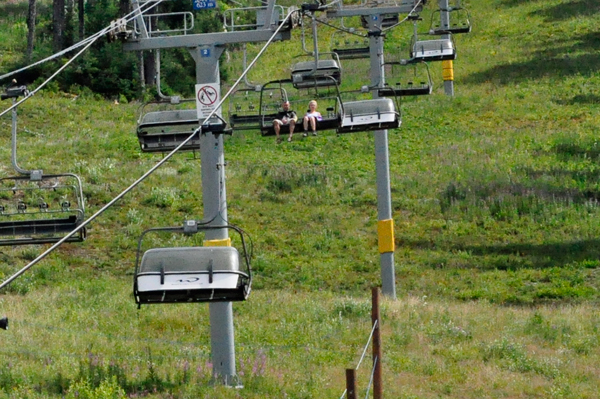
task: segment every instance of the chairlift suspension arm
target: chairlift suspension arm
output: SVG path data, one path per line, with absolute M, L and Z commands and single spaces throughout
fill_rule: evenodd
M 13 167 L 17 173 L 21 174 L 30 175 L 31 171 L 20 168 L 17 162 L 17 108 L 15 105 L 17 101 L 16 97 L 13 98 L 12 121 L 12 129 L 11 152 L 11 160 Z
M 7 286 L 36 264 L 42 260 L 71 237 L 87 226 L 90 222 L 94 220 L 127 194 L 167 161 L 184 146 L 188 143 L 201 128 L 200 126 L 166 156 L 123 191 L 77 227 L 58 241 L 21 269 L 0 284 L 0 290 Z M 252 67 L 273 41 L 290 17 L 292 13 L 288 13 L 278 28 L 274 31 L 261 50 L 250 64 L 226 94 L 210 113 L 206 119 L 210 118 L 214 114 L 233 91 Z M 21 103 L 37 92 L 81 54 L 89 48 L 99 36 L 91 41 L 72 59 L 66 63 L 54 74 L 34 91 L 30 92 L 28 96 L 13 106 L 14 107 Z M 7 113 L 12 107 L 0 114 L 1 116 Z

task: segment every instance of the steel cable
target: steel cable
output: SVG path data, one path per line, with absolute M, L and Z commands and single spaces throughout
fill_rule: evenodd
M 0 81 L 4 79 L 24 71 L 28 69 L 59 57 L 72 51 L 84 45 L 88 42 L 102 36 L 107 33 L 107 29 L 112 30 L 109 25 L 96 33 L 65 49 L 46 58 L 24 67 L 19 69 L 0 76 Z M 139 14 L 135 13 L 138 11 L 133 11 L 128 14 L 123 18 L 128 22 L 132 20 L 152 8 L 166 0 L 151 0 L 151 5 L 149 6 Z
M 203 125 L 213 116 L 250 70 L 266 50 L 286 23 L 294 11 L 290 11 L 280 24 L 258 54 L 252 61 L 230 89 L 209 114 L 205 119 L 205 122 L 196 129 L 175 148 L 154 166 L 145 173 L 128 187 L 95 213 L 73 230 L 21 269 L 16 273 L 0 284 L 0 290 L 5 287 L 60 246 L 72 236 L 90 223 L 133 189 L 167 161 L 184 146 L 201 130 Z

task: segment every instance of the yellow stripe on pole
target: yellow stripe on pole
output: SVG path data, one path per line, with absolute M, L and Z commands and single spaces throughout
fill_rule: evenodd
M 222 239 L 210 240 L 203 240 L 204 246 L 221 246 L 230 247 L 231 245 L 231 238 L 227 237 L 229 238 Z
M 394 235 L 394 223 L 393 219 L 388 219 L 386 220 L 380 220 L 377 227 L 378 233 L 378 247 L 380 253 L 394 252 L 395 248 Z
M 454 79 L 453 65 L 453 61 L 451 60 L 446 60 L 442 61 L 443 76 L 443 80 L 446 81 L 453 81 Z

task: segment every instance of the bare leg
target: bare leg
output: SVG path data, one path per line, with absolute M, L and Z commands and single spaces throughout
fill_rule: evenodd
M 305 116 L 303 120 L 303 124 L 304 130 L 303 136 L 306 137 L 307 135 L 308 130 L 308 126 L 310 118 L 309 116 Z
M 280 138 L 280 126 L 279 121 L 275 120 L 273 123 L 274 130 L 276 135 L 276 141 L 279 142 Z
M 291 141 L 293 136 L 293 133 L 295 129 L 295 121 L 293 120 L 291 120 L 289 124 L 289 134 L 288 141 Z
M 315 117 L 311 117 L 310 120 L 311 127 L 313 132 L 313 135 L 316 131 L 316 119 Z

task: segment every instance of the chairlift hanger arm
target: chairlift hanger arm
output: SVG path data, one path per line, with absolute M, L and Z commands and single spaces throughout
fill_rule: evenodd
M 211 223 L 217 216 L 206 222 L 202 222 L 194 221 L 198 229 L 192 232 L 188 232 L 185 226 L 179 226 L 161 227 L 151 228 L 143 231 L 138 241 L 138 246 L 136 256 L 136 268 L 135 273 L 138 274 L 139 258 L 142 248 L 142 243 L 146 234 L 153 232 L 168 232 L 179 233 L 188 235 L 192 235 L 202 231 L 225 229 L 231 229 L 237 232 L 240 237 L 247 269 L 251 273 L 250 259 L 252 256 L 252 241 L 249 235 L 250 241 L 250 251 L 246 250 L 247 248 L 245 238 L 247 233 L 239 227 L 231 224 L 224 225 L 220 226 L 216 225 L 207 225 Z

